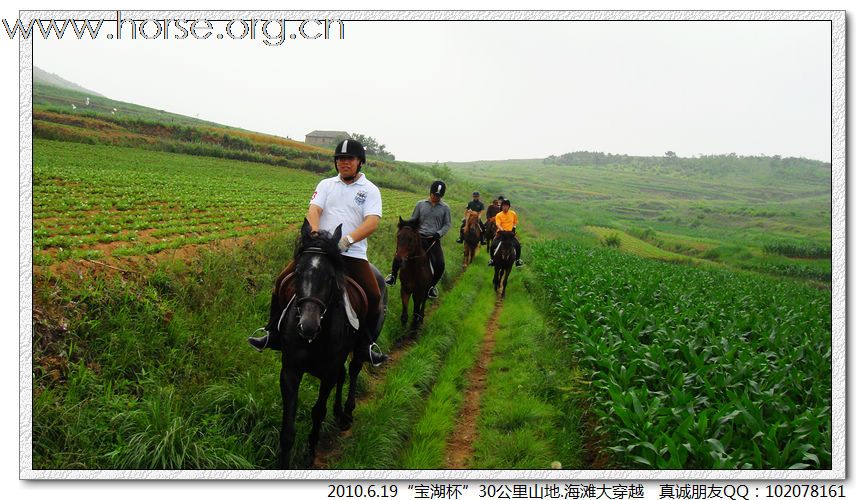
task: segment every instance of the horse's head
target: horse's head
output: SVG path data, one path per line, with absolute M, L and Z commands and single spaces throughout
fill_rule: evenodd
M 312 342 L 321 331 L 321 323 L 329 307 L 337 305 L 342 296 L 344 282 L 343 265 L 338 243 L 342 235 L 342 225 L 337 226 L 332 235 L 326 231 L 312 232 L 308 220 L 302 226 L 300 240 L 295 252 L 295 271 L 296 305 L 298 312 L 298 334 L 302 339 Z
M 466 223 L 470 228 L 472 224 L 476 224 L 479 218 L 480 212 L 475 211 L 471 210 L 467 210 L 465 214 Z
M 395 257 L 404 263 L 408 257 L 421 254 L 422 249 L 419 231 L 420 223 L 420 219 L 411 219 L 405 222 L 400 216 L 398 224 L 397 239 L 397 247 Z

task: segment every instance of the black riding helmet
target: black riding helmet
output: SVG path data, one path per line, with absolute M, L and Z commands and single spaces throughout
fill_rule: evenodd
M 334 165 L 336 165 L 337 158 L 341 156 L 352 156 L 357 157 L 360 161 L 360 165 L 358 168 L 358 173 L 359 173 L 366 159 L 365 149 L 361 143 L 353 139 L 346 139 L 339 142 L 336 147 L 334 153 Z
M 430 189 L 430 193 L 438 195 L 438 196 L 443 198 L 446 190 L 446 186 L 444 182 L 440 180 L 436 180 L 431 184 Z

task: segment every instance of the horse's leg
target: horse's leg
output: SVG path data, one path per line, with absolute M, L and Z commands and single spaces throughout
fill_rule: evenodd
M 359 347 L 355 352 L 349 365 L 349 383 L 343 420 L 340 424 L 344 431 L 351 427 L 353 420 L 353 411 L 355 408 L 356 386 L 358 375 L 363 365 L 365 353 L 358 355 L 363 351 Z
M 423 308 L 426 298 L 427 290 L 416 290 L 413 295 L 413 316 L 410 330 L 412 335 L 416 334 L 423 319 Z
M 317 443 L 319 439 L 320 429 L 323 421 L 326 415 L 326 406 L 328 397 L 335 384 L 336 374 L 331 373 L 324 376 L 320 382 L 318 399 L 312 409 L 312 428 L 309 436 L 308 445 L 307 467 L 311 466 L 314 460 Z
M 344 364 L 341 364 L 337 375 L 336 392 L 334 402 L 334 409 L 333 407 L 334 414 L 341 426 L 344 419 L 344 413 L 342 403 L 342 391 L 345 380 L 346 371 Z
M 287 469 L 289 465 L 289 460 L 296 435 L 295 420 L 297 408 L 298 390 L 301 379 L 303 374 L 294 369 L 288 368 L 283 364 L 280 375 L 280 386 L 283 402 L 283 415 L 282 428 L 280 434 L 280 443 L 279 466 L 283 469 Z
M 408 291 L 405 287 L 401 287 L 401 292 L 402 310 L 400 318 L 401 323 L 403 327 L 406 325 L 408 318 L 408 312 L 407 314 L 408 307 L 409 295 Z
M 506 289 L 509 275 L 511 271 L 511 267 L 510 266 L 503 270 L 503 279 L 501 297 L 503 300 L 505 297 Z

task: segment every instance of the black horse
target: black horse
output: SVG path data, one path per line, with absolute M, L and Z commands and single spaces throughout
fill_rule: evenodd
M 400 216 L 398 226 L 395 259 L 400 261 L 400 273 L 402 310 L 400 319 L 403 326 L 407 323 L 408 317 L 407 311 L 409 299 L 413 299 L 413 317 L 410 329 L 410 336 L 415 336 L 424 318 L 424 312 L 425 304 L 432 281 L 432 271 L 428 257 L 423 247 L 418 229 L 420 225 L 419 219 L 411 219 L 405 222 Z
M 508 278 L 516 259 L 516 249 L 514 245 L 515 234 L 511 231 L 500 231 L 497 237 L 497 241 L 491 243 L 494 252 L 493 256 L 494 272 L 493 283 L 495 291 L 498 292 L 501 286 L 501 298 L 504 299 L 505 297 Z
M 309 223 L 305 220 L 294 258 L 295 268 L 292 281 L 287 277 L 278 288 L 280 317 L 276 323 L 281 343 L 282 365 L 280 376 L 280 386 L 283 402 L 283 414 L 280 444 L 279 464 L 281 468 L 288 468 L 296 433 L 295 425 L 299 385 L 304 374 L 309 373 L 320 380 L 318 399 L 312 409 L 312 427 L 308 442 L 307 466 L 312 465 L 322 423 L 325 417 L 327 400 L 332 389 L 337 386 L 333 410 L 339 426 L 344 430 L 350 428 L 355 402 L 356 380 L 364 361 L 368 359 L 369 340 L 351 326 L 345 304 L 346 281 L 341 254 L 337 246 L 342 234 L 342 225 L 338 226 L 332 235 L 324 231 L 312 232 Z M 341 403 L 342 389 L 346 377 L 345 363 L 350 352 L 352 357 L 349 367 L 349 384 L 345 407 Z M 386 303 L 386 296 L 383 289 L 382 305 Z

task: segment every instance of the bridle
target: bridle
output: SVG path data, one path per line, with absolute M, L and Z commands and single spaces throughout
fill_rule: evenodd
M 412 238 L 414 243 L 416 243 L 416 246 L 419 253 L 416 255 L 408 255 L 402 258 L 404 260 L 410 260 L 414 259 L 423 258 L 427 256 L 426 250 L 424 251 L 420 235 L 415 232 L 417 231 L 412 231 L 413 234 L 417 234 L 417 238 Z M 396 253 L 394 257 L 399 258 Z
M 296 302 L 296 307 L 299 313 L 302 305 L 306 302 L 311 302 L 319 306 L 321 310 L 320 321 L 322 321 L 327 312 L 328 304 L 333 301 L 336 286 L 331 287 L 330 294 L 328 298 L 327 303 L 316 297 L 311 296 L 298 298 Z M 329 254 L 322 249 L 317 247 L 312 247 L 302 251 L 302 254 L 315 254 L 327 256 Z

